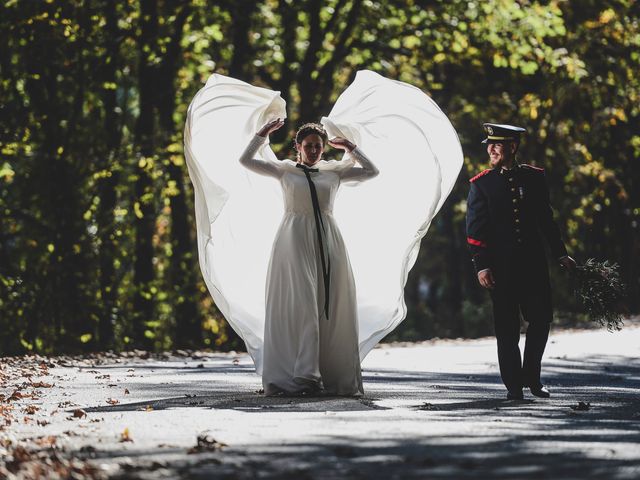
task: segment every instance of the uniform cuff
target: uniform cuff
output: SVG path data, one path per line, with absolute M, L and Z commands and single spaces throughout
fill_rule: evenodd
M 481 254 L 477 254 L 473 257 L 472 261 L 474 265 L 476 272 L 477 273 L 478 273 L 484 270 L 490 269 L 490 265 L 488 259 L 485 255 Z

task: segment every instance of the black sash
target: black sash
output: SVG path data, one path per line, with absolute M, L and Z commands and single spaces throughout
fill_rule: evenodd
M 325 294 L 324 312 L 327 319 L 329 319 L 328 312 L 329 314 L 330 268 L 331 268 L 328 248 L 324 239 L 326 233 L 322 217 L 315 185 L 310 175 L 310 172 L 317 172 L 319 169 L 310 168 L 302 164 L 297 164 L 296 167 L 301 168 L 304 172 L 308 182 L 313 207 L 318 239 L 321 255 L 321 260 Z

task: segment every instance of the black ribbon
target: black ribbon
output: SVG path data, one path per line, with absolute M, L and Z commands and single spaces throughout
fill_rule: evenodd
M 324 312 L 328 321 L 330 293 L 330 271 L 331 267 L 328 249 L 326 242 L 322 239 L 327 235 L 322 217 L 315 185 L 311 177 L 310 172 L 318 172 L 317 168 L 310 168 L 302 164 L 297 164 L 296 167 L 301 168 L 304 172 L 308 182 L 314 214 L 319 245 L 320 246 L 322 270 L 323 276 L 325 295 Z

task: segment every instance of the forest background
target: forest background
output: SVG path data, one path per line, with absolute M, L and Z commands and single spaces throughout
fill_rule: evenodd
M 465 163 L 453 192 L 427 234 L 406 286 L 407 318 L 389 339 L 414 340 L 436 337 L 474 337 L 492 333 L 489 298 L 476 281 L 465 243 L 464 215 L 469 178 L 487 166 L 481 124 L 486 121 L 520 124 L 529 131 L 519 152 L 520 161 L 545 168 L 557 219 L 572 255 L 581 263 L 591 257 L 618 262 L 628 289 L 628 309 L 636 313 L 640 305 L 640 7 L 635 0 L 433 0 L 429 1 L 317 0 L 223 0 L 212 2 L 200 0 L 7 0 L 0 7 L 0 333 L 0 355 L 36 352 L 74 352 L 110 349 L 243 348 L 209 297 L 201 278 L 194 238 L 193 195 L 182 153 L 182 131 L 189 102 L 211 73 L 217 72 L 280 91 L 288 106 L 287 126 L 271 138 L 278 154 L 291 155 L 291 134 L 300 122 L 320 119 L 360 68 L 421 87 L 443 108 L 457 130 L 465 153 Z M 552 265 L 556 313 L 559 323 L 573 326 L 585 320 L 571 292 L 571 279 Z

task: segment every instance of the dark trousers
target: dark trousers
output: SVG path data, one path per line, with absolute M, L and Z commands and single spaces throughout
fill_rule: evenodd
M 502 380 L 508 390 L 515 392 L 526 386 L 540 386 L 541 362 L 548 337 L 552 315 L 551 293 L 546 259 L 533 256 L 520 255 L 511 258 L 509 264 L 493 273 L 497 284 L 491 293 L 493 306 L 495 333 L 497 341 L 499 366 Z M 521 316 L 528 323 L 523 360 L 519 348 Z

